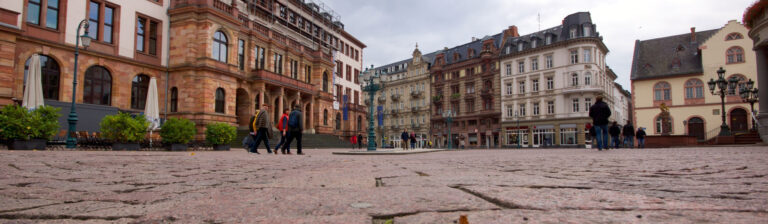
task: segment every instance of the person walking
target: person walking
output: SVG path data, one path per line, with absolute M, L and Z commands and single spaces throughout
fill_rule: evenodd
M 401 134 L 402 146 L 404 150 L 408 150 L 409 139 L 409 135 L 406 128 Z
M 617 123 L 617 122 L 614 121 L 609 129 L 609 132 L 611 136 L 611 140 L 613 147 L 618 149 L 619 148 L 620 140 L 621 129 Z
M 251 153 L 259 154 L 257 149 L 263 139 L 267 152 L 271 154 L 271 150 L 269 144 L 269 139 L 272 135 L 270 122 L 268 118 L 268 111 L 269 105 L 263 104 L 261 110 L 256 112 L 256 114 L 250 118 L 249 124 L 249 130 L 254 142 L 249 151 Z
M 287 133 L 288 117 L 289 119 L 288 114 L 290 110 L 286 108 L 280 118 L 277 125 L 277 128 L 281 134 L 280 140 L 276 147 L 274 149 L 274 153 L 278 155 L 278 150 L 285 142 L 287 138 Z
M 363 136 L 360 134 L 357 135 L 358 148 L 362 149 L 363 143 Z
M 350 137 L 350 142 L 352 145 L 352 149 L 354 150 L 357 144 L 357 136 L 354 135 Z
M 635 147 L 634 146 L 635 131 L 633 126 L 628 120 L 626 124 L 623 128 L 624 143 L 625 147 L 631 148 Z
M 416 147 L 416 138 L 415 133 L 411 133 L 410 136 L 410 145 L 411 149 L 415 149 Z
M 297 142 L 296 146 L 297 150 L 297 155 L 304 155 L 302 151 L 302 136 L 303 126 L 302 122 L 303 118 L 302 112 L 300 111 L 300 107 L 298 104 L 294 106 L 294 110 L 289 114 L 288 125 L 288 136 L 285 144 L 282 148 L 283 154 L 291 154 L 290 149 L 290 145 L 295 138 Z
M 596 98 L 596 102 L 591 106 L 589 111 L 589 115 L 593 120 L 593 127 L 595 128 L 597 145 L 600 152 L 605 148 L 606 150 L 609 148 L 608 141 L 608 131 L 607 126 L 609 122 L 608 119 L 611 115 L 611 111 L 608 105 L 603 101 L 603 96 L 599 94 Z
M 646 135 L 645 129 L 643 128 L 638 128 L 636 135 L 638 143 L 638 148 L 644 148 L 645 139 Z

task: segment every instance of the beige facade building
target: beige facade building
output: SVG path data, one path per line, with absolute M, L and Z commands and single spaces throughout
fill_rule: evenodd
M 671 131 L 673 135 L 694 135 L 700 140 L 710 139 L 719 133 L 722 113 L 726 114 L 726 122 L 733 133 L 747 132 L 752 126 L 752 121 L 749 103 L 743 103 L 737 91 L 727 95 L 725 99 L 725 111 L 721 111 L 721 98 L 710 93 L 707 83 L 710 79 L 717 79 L 717 70 L 722 67 L 726 71 L 725 78 L 736 77 L 740 79 L 739 86 L 743 86 L 749 80 L 757 80 L 756 59 L 752 41 L 747 38 L 748 28 L 732 19 L 721 28 L 717 29 L 697 32 L 692 28 L 690 33 L 636 42 L 632 71 L 632 97 L 636 127 L 645 127 L 648 135 L 661 135 L 662 129 L 659 106 L 663 103 L 669 107 L 670 115 Z

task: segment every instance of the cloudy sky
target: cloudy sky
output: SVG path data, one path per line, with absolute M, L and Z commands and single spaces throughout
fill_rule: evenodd
M 744 10 L 755 0 L 551 0 L 340 0 L 320 0 L 340 15 L 346 30 L 367 45 L 363 55 L 365 66 L 386 64 L 410 57 L 416 41 L 424 54 L 447 47 L 452 47 L 471 41 L 471 37 L 481 37 L 498 33 L 512 24 L 518 26 L 520 34 L 524 35 L 539 30 L 539 13 L 541 30 L 559 25 L 564 17 L 574 12 L 585 11 L 591 12 L 592 19 L 610 51 L 607 57 L 607 63 L 618 75 L 617 82 L 629 90 L 629 78 L 635 39 L 644 40 L 690 32 L 690 27 L 696 27 L 697 31 L 720 28 L 730 20 L 741 20 Z

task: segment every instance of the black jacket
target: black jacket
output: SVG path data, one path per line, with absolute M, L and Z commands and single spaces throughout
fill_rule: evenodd
M 623 135 L 626 136 L 630 136 L 634 137 L 635 136 L 635 132 L 634 128 L 632 124 L 628 124 L 624 126 L 623 131 Z
M 612 125 L 609 129 L 609 134 L 612 136 L 619 136 L 621 132 L 621 130 L 619 126 L 617 125 Z
M 303 121 L 302 123 L 303 117 L 302 112 L 299 110 L 294 110 L 289 114 L 289 122 L 287 123 L 291 123 L 291 121 L 290 119 L 297 119 L 298 121 L 298 127 L 290 127 L 288 124 L 288 129 L 289 131 L 294 132 L 299 132 L 303 131 Z M 286 125 L 287 125 L 287 124 L 283 124 Z
M 595 104 L 590 107 L 590 110 L 589 115 L 593 120 L 593 124 L 596 125 L 606 125 L 609 123 L 608 119 L 611 115 L 611 111 L 609 107 L 605 102 L 601 101 L 597 101 Z
M 646 135 L 646 132 L 644 130 L 641 130 L 637 131 L 636 135 L 638 139 L 644 139 Z
M 407 141 L 409 138 L 409 136 L 407 132 L 402 132 L 401 135 L 401 139 Z

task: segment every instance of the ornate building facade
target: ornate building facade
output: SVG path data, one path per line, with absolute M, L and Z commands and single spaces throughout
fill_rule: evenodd
M 513 26 L 506 30 L 503 48 L 501 55 L 501 63 L 504 71 L 501 81 L 504 87 L 502 95 L 503 105 L 503 127 L 505 131 L 504 146 L 539 147 L 546 144 L 563 147 L 584 147 L 587 124 L 593 122 L 589 116 L 589 107 L 594 104 L 596 95 L 604 95 L 604 101 L 611 106 L 613 112 L 616 108 L 613 101 L 615 75 L 605 66 L 605 55 L 609 52 L 591 20 L 589 12 L 580 12 L 565 17 L 561 25 L 523 36 L 518 35 L 517 28 Z

